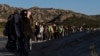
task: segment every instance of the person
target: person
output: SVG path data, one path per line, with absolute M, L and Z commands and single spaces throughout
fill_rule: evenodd
M 34 40 L 37 41 L 38 41 L 38 35 L 40 30 L 39 23 L 37 21 L 34 28 Z
M 15 31 L 17 30 L 15 30 L 16 26 L 15 28 L 15 22 L 17 18 L 18 20 L 19 16 L 19 15 L 17 11 L 15 11 L 13 15 L 12 13 L 8 18 L 8 23 L 5 23 L 9 25 L 7 26 L 9 34 L 8 35 L 8 40 L 6 46 L 6 48 L 10 51 L 18 50 L 17 49 L 17 44 L 16 39 L 17 39 Z
M 20 13 L 21 18 L 19 20 L 16 25 L 17 25 L 18 33 L 17 35 L 18 39 L 18 47 L 20 55 L 21 56 L 28 56 L 30 51 L 30 38 L 34 37 L 33 36 L 32 33 L 33 35 L 31 24 L 30 20 L 31 21 L 32 20 L 31 13 L 29 10 L 22 10 Z
M 44 25 L 43 37 L 43 40 L 49 40 L 49 36 L 48 25 Z
M 39 25 L 40 31 L 39 30 L 40 38 L 39 36 L 41 42 L 42 40 L 43 42 L 43 34 L 44 28 L 43 24 L 41 24 Z

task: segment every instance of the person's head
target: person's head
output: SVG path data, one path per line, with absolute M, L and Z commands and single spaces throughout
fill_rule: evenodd
M 30 13 L 32 12 L 28 10 L 27 12 L 27 16 L 29 19 L 32 14 Z
M 53 26 L 56 26 L 56 24 L 53 24 Z
M 30 11 L 26 9 L 24 10 L 22 10 L 20 14 L 22 17 L 32 18 L 32 16 L 31 11 Z
M 22 10 L 20 13 L 21 16 L 23 17 L 27 17 L 27 10 Z
M 39 25 L 38 21 L 37 23 L 36 21 L 35 25 Z

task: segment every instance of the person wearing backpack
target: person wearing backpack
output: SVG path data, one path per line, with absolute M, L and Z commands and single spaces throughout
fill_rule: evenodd
M 11 14 L 8 18 L 8 22 L 7 20 L 6 26 L 5 26 L 7 31 L 6 36 L 8 36 L 8 40 L 6 46 L 7 49 L 11 51 L 17 50 L 17 46 L 16 42 L 17 40 L 15 39 L 17 39 L 15 31 L 15 19 L 17 19 L 15 16 L 19 14 L 16 12 L 13 13 L 15 14 Z
M 58 38 L 62 37 L 62 34 L 63 30 L 62 26 L 59 25 L 57 28 L 57 32 L 58 33 L 57 36 L 58 34 Z
M 48 28 L 49 33 L 49 37 L 50 41 L 52 39 L 54 39 L 54 30 L 52 25 L 49 25 Z

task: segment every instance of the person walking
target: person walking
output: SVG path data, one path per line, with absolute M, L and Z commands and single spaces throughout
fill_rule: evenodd
M 20 55 L 21 56 L 28 56 L 30 51 L 30 38 L 34 37 L 33 36 L 32 28 L 31 25 L 31 21 L 32 17 L 31 16 L 31 12 L 28 10 L 22 10 L 20 13 L 21 18 L 19 20 L 16 24 L 17 25 L 18 33 L 17 35 L 18 39 L 18 47 Z M 17 32 L 16 31 L 16 33 L 17 33 Z
M 20 17 L 18 12 L 17 11 L 13 13 L 15 14 L 11 14 L 8 18 L 8 20 L 6 24 L 7 30 L 9 34 L 7 34 L 8 38 L 7 45 L 6 43 L 6 48 L 10 51 L 18 50 L 17 49 L 17 39 L 16 34 L 15 30 L 16 32 L 16 27 L 15 23 L 18 18 Z

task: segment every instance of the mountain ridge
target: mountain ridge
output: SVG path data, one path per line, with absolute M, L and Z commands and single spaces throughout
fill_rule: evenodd
M 86 19 L 96 20 L 100 18 L 100 15 L 97 16 L 97 15 L 86 15 L 87 14 L 78 13 L 70 10 L 64 10 L 64 9 L 55 9 L 55 8 L 39 8 L 39 7 L 31 7 L 31 8 L 29 8 L 30 11 L 32 11 L 32 16 L 33 16 L 34 22 L 49 22 L 49 21 L 52 21 L 54 18 L 58 17 L 56 20 L 54 20 L 53 22 L 60 22 L 61 23 L 61 22 L 64 22 L 66 20 L 70 18 L 73 18 L 73 19 L 81 19 L 81 18 L 85 18 Z M 22 9 L 25 9 L 25 8 L 12 7 L 6 4 L 0 4 L 0 7 L 1 9 L 0 9 L 0 19 L 5 19 L 6 20 L 10 14 L 14 13 L 14 11 L 17 11 L 20 12 Z M 61 14 L 61 15 L 60 14 Z M 59 15 L 60 15 L 60 16 Z M 59 16 L 59 17 L 58 16 Z

